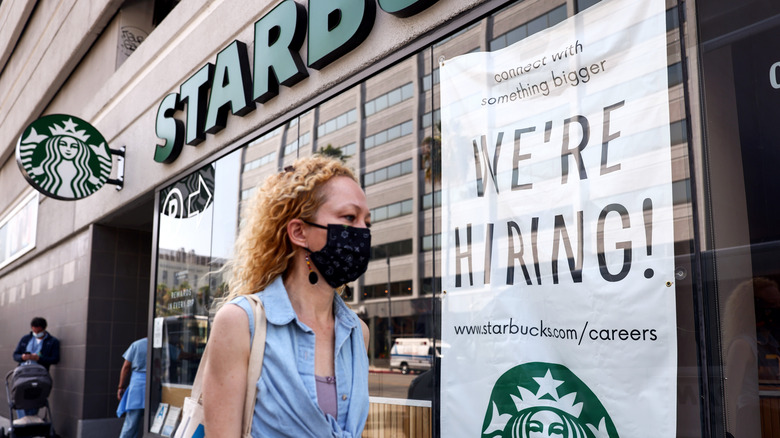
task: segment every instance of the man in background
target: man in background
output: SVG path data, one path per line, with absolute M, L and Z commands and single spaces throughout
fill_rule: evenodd
M 21 363 L 27 361 L 33 361 L 43 366 L 48 370 L 50 366 L 59 362 L 60 358 L 60 344 L 58 339 L 46 331 L 47 325 L 46 319 L 39 317 L 34 317 L 31 322 L 31 332 L 23 336 L 20 340 L 13 354 L 14 361 Z
M 47 325 L 46 319 L 39 317 L 34 317 L 31 322 L 31 332 L 23 336 L 20 340 L 13 354 L 13 359 L 20 364 L 27 361 L 36 362 L 45 367 L 48 372 L 50 366 L 59 362 L 60 358 L 60 344 L 58 339 L 46 331 Z M 30 416 L 38 414 L 38 409 L 27 409 L 17 411 L 18 417 Z

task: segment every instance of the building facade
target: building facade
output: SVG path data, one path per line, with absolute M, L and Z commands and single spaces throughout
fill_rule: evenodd
M 160 405 L 179 406 L 189 391 L 207 339 L 212 303 L 226 288 L 222 266 L 230 259 L 245 204 L 264 178 L 315 152 L 338 156 L 354 170 L 367 194 L 372 219 L 372 260 L 366 273 L 344 291 L 344 299 L 369 326 L 372 410 L 364 436 L 418 436 L 408 430 L 417 426 L 422 436 L 439 436 L 437 425 L 439 379 L 432 375 L 432 390 L 418 392 L 412 377 L 389 369 L 391 349 L 397 338 L 441 339 L 442 233 L 441 148 L 440 62 L 471 52 L 498 51 L 552 27 L 601 2 L 594 0 L 349 0 L 333 1 L 80 0 L 42 1 L 0 1 L 0 339 L 0 371 L 7 372 L 17 366 L 10 355 L 34 316 L 43 316 L 62 345 L 61 361 L 50 370 L 56 384 L 49 399 L 56 430 L 64 437 L 110 436 L 118 429 L 116 391 L 123 353 L 133 340 L 149 336 L 146 436 L 160 436 L 152 420 Z M 677 337 L 677 437 L 780 437 L 780 332 L 776 309 L 780 309 L 780 227 L 776 226 L 779 152 L 772 133 L 780 95 L 780 5 L 770 1 L 665 0 L 672 170 Z M 124 158 L 113 157 L 112 178 L 124 182 L 71 202 L 35 192 L 20 171 L 17 145 L 30 122 L 51 114 L 68 114 L 90 122 L 114 149 L 125 148 Z M 11 414 L 3 400 L 0 417 Z

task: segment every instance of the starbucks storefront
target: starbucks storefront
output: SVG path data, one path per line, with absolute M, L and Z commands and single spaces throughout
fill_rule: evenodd
M 250 199 L 264 179 L 317 152 L 338 158 L 354 171 L 366 194 L 372 222 L 371 260 L 365 274 L 345 288 L 341 297 L 370 328 L 368 347 L 370 410 L 362 437 L 534 437 L 780 437 L 780 230 L 777 226 L 780 152 L 771 133 L 780 108 L 780 7 L 770 2 L 582 0 L 468 1 L 278 1 L 236 6 L 227 0 L 196 5 L 179 2 L 108 83 L 120 100 L 132 95 L 142 103 L 126 123 L 117 101 L 100 102 L 88 119 L 112 145 L 126 144 L 123 187 L 104 207 L 90 202 L 108 199 L 108 188 L 78 203 L 99 235 L 114 212 L 140 208 L 147 222 L 139 233 L 149 272 L 133 305 L 144 309 L 133 321 L 149 339 L 144 437 L 173 436 L 209 337 L 215 300 L 226 293 L 228 263 Z M 0 213 L 0 230 L 52 205 L 37 194 Z M 0 281 L 10 281 L 35 260 L 30 254 L 0 267 Z M 78 247 L 63 235 L 55 249 Z M 0 308 L 11 308 L 10 295 L 0 295 Z M 106 321 L 111 330 L 129 329 Z

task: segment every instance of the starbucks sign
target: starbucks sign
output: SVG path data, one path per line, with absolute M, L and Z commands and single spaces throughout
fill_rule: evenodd
M 124 151 L 112 151 L 102 135 L 86 121 L 70 115 L 57 114 L 42 117 L 27 126 L 18 140 L 16 150 L 16 159 L 21 171 L 31 185 L 46 196 L 62 200 L 78 200 L 94 193 L 107 183 L 115 184 L 121 186 L 122 181 L 109 179 L 112 169 L 112 152 L 117 153 L 123 157 Z
M 559 364 L 540 362 L 534 362 L 517 366 L 505 372 L 494 385 L 483 423 L 481 438 L 525 438 L 537 436 L 584 438 L 618 438 L 618 432 L 609 414 L 600 401 L 588 386 L 566 367 Z

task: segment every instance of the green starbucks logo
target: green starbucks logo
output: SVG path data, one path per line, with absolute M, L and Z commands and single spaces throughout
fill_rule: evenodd
M 535 362 L 516 366 L 503 374 L 494 385 L 482 428 L 482 438 L 498 437 L 503 438 L 619 438 L 614 424 L 602 404 L 591 390 L 567 368 L 558 364 Z
M 17 144 L 16 153 L 17 162 L 25 177 L 32 186 L 42 193 L 53 198 L 64 200 L 80 199 L 90 195 L 98 190 L 108 181 L 112 168 L 111 152 L 103 136 L 88 123 L 76 117 L 65 115 L 47 115 L 30 124 L 23 132 Z

